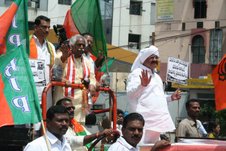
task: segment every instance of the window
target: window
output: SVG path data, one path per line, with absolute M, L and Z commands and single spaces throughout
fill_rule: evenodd
M 204 40 L 202 36 L 198 35 L 196 36 L 192 39 L 192 63 L 205 63 L 205 53 Z
M 28 0 L 28 7 L 37 8 L 39 8 L 39 2 L 40 4 L 39 0 Z
M 58 4 L 71 5 L 71 2 L 73 1 L 69 0 L 58 0 Z
M 130 1 L 130 14 L 133 15 L 141 15 L 142 7 L 142 2 L 140 1 Z
M 128 46 L 129 48 L 136 49 L 140 49 L 140 41 L 141 35 L 135 34 L 129 34 L 128 40 L 129 38 Z
M 150 18 L 151 23 L 149 24 L 154 25 L 156 21 L 156 4 L 155 3 L 151 3 L 151 16 L 150 14 L 151 20 Z
M 194 18 L 206 18 L 207 6 L 206 0 L 193 0 L 194 12 Z
M 221 60 L 222 56 L 222 45 L 223 33 L 222 29 L 214 29 L 210 31 L 210 50 L 209 48 L 210 52 L 210 64 L 215 64 L 215 65 Z

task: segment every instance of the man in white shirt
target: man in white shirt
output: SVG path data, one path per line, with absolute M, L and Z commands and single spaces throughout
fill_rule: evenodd
M 70 145 L 68 143 L 66 139 L 63 135 L 67 132 L 69 124 L 69 115 L 65 107 L 58 105 L 57 105 L 49 108 L 47 112 L 47 131 L 46 135 L 47 139 L 45 139 L 45 136 L 42 136 L 36 139 L 29 143 L 25 146 L 24 151 L 50 151 L 48 150 L 55 151 L 71 151 Z
M 39 15 L 35 20 L 34 33 L 29 37 L 30 39 L 30 49 L 29 60 L 33 73 L 37 91 L 39 99 L 41 104 L 42 93 L 44 89 L 44 88 L 51 80 L 51 69 L 54 63 L 55 53 L 55 48 L 53 44 L 46 39 L 49 33 L 50 27 L 50 20 L 47 16 Z M 47 94 L 47 108 L 48 108 L 53 105 L 52 102 L 52 90 L 50 89 Z M 34 125 L 35 132 L 36 131 L 35 135 L 39 136 L 40 124 L 41 123 L 38 123 Z M 35 65 L 37 62 L 38 66 Z
M 131 112 L 137 112 L 141 114 L 144 118 L 145 122 L 144 130 L 144 134 L 141 143 L 147 144 L 151 143 L 155 143 L 160 137 L 160 133 L 170 132 L 176 129 L 170 115 L 168 109 L 167 101 L 179 100 L 181 96 L 179 90 L 178 90 L 170 96 L 167 96 L 164 94 L 163 83 L 160 77 L 156 72 L 156 68 L 158 64 L 159 57 L 159 53 L 158 48 L 154 46 L 149 47 L 141 50 L 138 55 L 132 66 L 131 71 L 128 77 L 127 88 L 127 94 L 129 98 L 129 104 L 131 108 Z
M 119 137 L 115 143 L 111 145 L 108 151 L 138 151 L 138 149 L 137 145 L 140 141 L 142 137 L 143 133 L 143 128 L 145 123 L 144 119 L 142 115 L 138 113 L 129 113 L 124 119 L 123 123 L 122 132 L 123 136 Z M 156 151 L 156 150 L 170 145 L 171 144 L 167 141 L 163 140 L 155 143 L 156 144 L 152 147 L 151 151 Z
M 69 98 L 63 98 L 56 102 L 57 105 L 60 105 L 65 106 L 69 114 L 70 120 L 69 126 L 68 130 L 65 135 L 66 138 L 69 142 L 73 151 L 86 151 L 90 147 L 90 143 L 99 137 L 103 136 L 104 135 L 109 135 L 113 133 L 113 130 L 111 129 L 106 129 L 102 131 L 92 134 L 89 132 L 87 130 L 84 126 L 78 123 L 74 118 L 74 110 L 75 108 L 73 104 L 72 105 L 72 100 Z

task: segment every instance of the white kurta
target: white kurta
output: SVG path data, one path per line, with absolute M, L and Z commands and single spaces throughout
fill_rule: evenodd
M 68 60 L 64 63 L 62 63 L 61 59 L 62 53 L 59 51 L 56 56 L 55 61 L 55 65 L 58 66 L 58 65 L 62 67 L 63 71 L 63 79 L 61 79 L 65 82 L 70 83 L 74 82 L 76 84 L 81 84 L 81 79 L 85 78 L 84 77 L 83 73 L 84 71 L 83 65 L 81 59 L 82 58 L 75 58 L 74 61 L 75 62 L 71 61 L 71 67 L 69 79 L 66 78 L 67 73 L 68 69 Z M 82 90 L 78 89 L 75 89 L 74 92 L 74 96 L 71 95 L 72 91 L 72 89 L 70 88 L 68 88 L 68 96 L 66 96 L 66 97 L 70 97 L 74 99 L 72 99 L 73 104 L 75 107 L 75 112 L 74 110 L 75 115 L 74 116 L 77 121 L 81 123 L 85 123 L 85 120 L 86 114 L 83 110 L 82 107 L 83 103 L 82 96 Z M 65 96 L 65 88 L 56 86 L 58 87 L 55 88 L 54 97 L 54 102 L 58 102 L 57 101 Z M 89 76 L 90 84 L 95 86 L 96 84 L 95 74 L 92 72 L 90 72 L 90 78 Z M 90 68 L 91 68 L 89 63 L 86 58 L 85 60 L 84 58 L 84 62 L 90 70 Z M 72 70 L 74 68 L 75 74 L 73 77 Z
M 130 102 L 129 103 L 131 110 L 131 112 L 137 112 L 144 116 L 145 122 L 145 124 L 144 129 L 159 132 L 165 132 L 172 131 L 176 128 L 175 127 L 168 110 L 167 99 L 166 95 L 164 94 L 164 90 L 162 81 L 159 75 L 155 72 L 152 74 L 152 71 L 144 66 L 140 64 L 139 67 L 134 70 L 130 73 L 128 77 L 127 90 L 127 94 L 129 98 Z M 141 81 L 139 76 L 140 76 L 143 69 L 148 71 L 148 76 L 152 75 L 151 79 L 151 82 L 145 87 L 141 86 Z

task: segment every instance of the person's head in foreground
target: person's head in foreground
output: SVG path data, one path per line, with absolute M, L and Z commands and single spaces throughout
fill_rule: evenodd
M 69 125 L 69 116 L 68 112 L 65 107 L 64 107 L 60 105 L 57 105 L 50 107 L 47 112 L 47 128 L 49 132 L 50 132 L 60 140 L 62 140 L 62 136 L 66 133 Z
M 124 119 L 123 123 L 122 132 L 123 136 L 127 143 L 128 143 L 132 146 L 136 148 L 137 145 L 140 141 L 142 137 L 143 133 L 143 128 L 145 123 L 144 119 L 142 115 L 138 113 L 129 113 Z M 170 146 L 170 142 L 165 140 L 160 140 L 162 141 L 157 141 L 152 148 L 151 151 L 157 151 L 157 150 L 165 147 Z
M 122 133 L 124 138 L 131 146 L 136 147 L 137 145 L 140 141 L 142 137 L 143 133 L 143 129 L 145 122 L 143 116 L 138 113 L 130 113 L 125 117 L 123 122 Z

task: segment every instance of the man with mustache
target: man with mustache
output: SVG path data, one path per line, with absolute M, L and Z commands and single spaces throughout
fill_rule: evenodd
M 83 36 L 79 35 L 74 35 L 76 36 L 71 37 L 69 41 L 69 45 L 62 45 L 57 53 L 55 61 L 55 65 L 61 67 L 63 72 L 62 75 L 62 81 L 68 83 L 82 84 L 86 87 L 87 91 L 68 87 L 62 88 L 64 87 L 56 87 L 54 94 L 54 100 L 56 101 L 64 97 L 68 97 L 72 98 L 72 102 L 75 108 L 75 113 L 74 117 L 77 121 L 81 123 L 85 123 L 85 118 L 86 116 L 89 112 L 90 107 L 88 103 L 88 99 L 84 99 L 88 92 L 90 96 L 94 96 L 96 92 L 96 83 L 95 74 L 91 71 L 92 67 L 90 63 L 83 56 L 84 50 L 87 44 L 86 40 Z
M 49 35 L 50 27 L 50 20 L 48 17 L 40 15 L 35 20 L 34 32 L 33 35 L 30 35 L 30 54 L 29 58 L 31 59 L 40 60 L 44 60 L 45 62 L 45 75 L 46 83 L 48 83 L 51 79 L 50 71 L 54 63 L 55 53 L 55 48 L 53 44 L 47 40 L 47 36 Z
M 138 151 L 138 149 L 137 145 L 140 141 L 142 137 L 143 133 L 143 128 L 145 124 L 145 123 L 144 119 L 142 115 L 138 113 L 130 113 L 124 118 L 123 123 L 122 132 L 122 136 L 118 138 L 116 142 L 113 144 L 112 144 L 108 150 L 109 151 Z M 167 141 L 163 140 L 161 141 L 157 141 L 153 147 L 152 147 L 151 151 L 157 151 L 158 149 L 170 146 L 170 143 Z
M 47 150 L 56 151 L 71 151 L 70 145 L 68 143 L 64 135 L 67 132 L 69 124 L 69 115 L 65 107 L 58 105 L 57 105 L 49 108 L 46 115 L 47 119 L 46 123 L 47 129 L 46 135 L 47 139 L 45 139 L 45 136 L 42 136 L 38 138 L 27 144 L 25 148 L 24 147 L 24 151 L 49 151 Z M 47 145 L 48 143 L 48 147 Z
M 188 116 L 188 117 L 182 120 L 179 124 L 177 131 L 177 137 L 204 137 L 208 134 L 207 133 L 202 124 L 201 121 L 200 121 L 197 119 L 200 113 L 200 105 L 198 100 L 196 99 L 191 99 L 186 102 L 186 108 Z
M 180 92 L 178 90 L 170 96 L 166 96 L 164 93 L 163 83 L 162 80 L 158 74 L 156 68 L 158 64 L 159 58 L 159 53 L 158 48 L 152 45 L 153 46 L 140 50 L 140 51 L 132 66 L 131 71 L 128 77 L 127 88 L 127 94 L 129 98 L 129 104 L 132 112 L 137 112 L 144 116 L 145 123 L 144 130 L 144 134 L 141 143 L 147 144 L 151 143 L 155 143 L 160 137 L 160 133 L 166 133 L 164 132 L 174 131 L 175 127 L 170 115 L 168 109 L 167 101 L 178 100 L 181 98 Z
M 38 98 L 41 100 L 42 93 L 45 86 L 47 84 L 51 81 L 51 69 L 54 63 L 55 52 L 55 48 L 53 44 L 47 40 L 47 36 L 49 35 L 50 27 L 50 18 L 46 17 L 47 16 L 40 15 L 35 19 L 34 24 L 34 33 L 29 37 L 30 43 L 30 50 L 29 59 L 32 59 L 31 62 L 36 61 L 40 61 L 38 66 L 41 66 L 36 70 L 36 74 L 39 73 L 44 73 L 39 77 L 43 77 L 41 83 L 40 80 L 37 86 Z M 40 135 L 40 123 L 36 123 L 38 124 L 34 124 L 35 133 L 35 137 Z M 47 96 L 48 100 L 52 100 L 52 94 L 51 90 L 47 92 Z M 47 101 L 47 107 L 53 106 L 52 105 L 52 101 Z M 40 83 L 42 84 L 40 87 Z
M 99 137 L 106 135 L 106 136 L 112 134 L 114 130 L 110 129 L 106 129 L 102 131 L 92 134 L 89 133 L 84 126 L 78 123 L 74 117 L 74 111 L 75 109 L 70 98 L 63 98 L 58 101 L 57 101 L 56 105 L 60 105 L 65 106 L 69 114 L 70 119 L 69 126 L 67 133 L 65 135 L 70 144 L 73 151 L 76 151 L 81 150 L 85 151 L 90 147 L 90 143 Z

